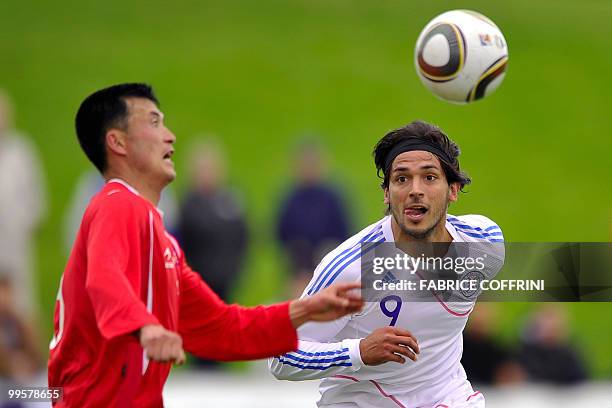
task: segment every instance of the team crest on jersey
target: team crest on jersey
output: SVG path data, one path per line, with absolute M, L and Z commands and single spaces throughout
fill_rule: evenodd
M 178 259 L 174 252 L 168 247 L 167 247 L 164 252 L 164 256 L 165 268 L 168 269 L 172 269 L 176 267 L 178 263 Z
M 484 274 L 479 271 L 471 271 L 463 275 L 462 280 L 472 281 L 476 281 L 477 283 L 476 287 L 478 288 L 480 284 L 485 278 Z M 462 295 L 469 299 L 473 298 L 474 296 L 478 294 L 479 290 L 477 289 L 469 290 L 465 290 L 461 290 Z

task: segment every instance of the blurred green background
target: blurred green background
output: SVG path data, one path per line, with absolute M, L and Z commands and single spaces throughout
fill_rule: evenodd
M 54 298 L 66 258 L 61 239 L 61 221 L 78 176 L 91 166 L 79 149 L 73 129 L 73 119 L 80 101 L 92 91 L 118 82 L 143 81 L 154 84 L 170 127 L 178 136 L 176 160 L 179 170 L 184 169 L 189 138 L 201 131 L 218 135 L 227 148 L 232 183 L 244 191 L 254 239 L 246 272 L 234 299 L 250 305 L 282 298 L 285 272 L 272 236 L 272 223 L 280 195 L 292 177 L 290 153 L 297 137 L 305 132 L 319 133 L 331 159 L 331 176 L 349 194 L 356 231 L 380 218 L 384 207 L 371 157 L 372 146 L 385 132 L 418 118 L 438 124 L 462 147 L 461 163 L 475 181 L 451 210 L 452 214 L 482 213 L 499 223 L 508 241 L 609 241 L 612 211 L 611 175 L 612 123 L 610 112 L 612 57 L 610 50 L 612 2 L 606 0 L 568 1 L 387 1 L 310 0 L 240 1 L 63 1 L 3 0 L 0 4 L 0 84 L 14 97 L 18 127 L 34 138 L 42 157 L 50 196 L 50 209 L 38 239 L 38 267 L 43 343 L 50 339 Z M 505 33 L 511 57 L 505 81 L 495 94 L 471 106 L 455 106 L 436 99 L 421 85 L 415 73 L 412 53 L 418 33 L 433 16 L 453 8 L 475 9 L 493 19 Z M 592 372 L 599 377 L 612 376 L 610 304 L 569 304 L 574 339 L 582 346 Z M 525 314 L 533 305 L 506 304 L 499 324 L 505 341 L 514 342 Z M 174 185 L 180 194 L 187 181 L 183 170 Z

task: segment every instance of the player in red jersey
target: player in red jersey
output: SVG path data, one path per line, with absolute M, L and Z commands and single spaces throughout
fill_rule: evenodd
M 173 161 L 175 135 L 164 126 L 164 118 L 151 88 L 143 84 L 122 84 L 95 92 L 81 104 L 76 119 L 76 131 L 82 149 L 107 180 L 107 184 L 91 201 L 85 213 L 58 291 L 55 314 L 55 334 L 50 344 L 49 387 L 63 387 L 63 399 L 54 403 L 55 407 L 163 407 L 162 390 L 172 363 L 183 363 L 185 350 L 207 359 L 238 360 L 262 358 L 285 353 L 297 349 L 296 328 L 307 321 L 327 321 L 358 311 L 362 306 L 362 299 L 350 292 L 360 284 L 345 284 L 332 287 L 316 296 L 275 305 L 249 308 L 224 304 L 186 263 L 183 252 L 176 241 L 164 228 L 161 213 L 156 206 L 162 189 L 176 177 Z

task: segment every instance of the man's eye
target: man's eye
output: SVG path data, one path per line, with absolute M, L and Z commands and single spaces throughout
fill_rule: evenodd
M 397 176 L 397 181 L 401 183 L 403 183 L 407 181 L 407 180 L 406 176 L 399 176 L 398 178 Z
M 433 181 L 437 179 L 438 178 L 434 175 L 427 175 L 426 178 L 426 180 L 431 181 Z

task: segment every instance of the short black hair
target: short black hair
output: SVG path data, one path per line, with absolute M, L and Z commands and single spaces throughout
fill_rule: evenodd
M 374 148 L 373 154 L 378 176 L 382 179 L 381 187 L 385 189 L 389 187 L 389 180 L 391 167 L 392 163 L 385 167 L 386 158 L 390 151 L 399 143 L 407 139 L 415 139 L 430 142 L 446 153 L 451 160 L 450 162 L 436 155 L 440 162 L 448 183 L 459 183 L 461 192 L 466 185 L 471 184 L 471 179 L 463 172 L 460 169 L 458 158 L 460 151 L 458 145 L 451 140 L 441 129 L 434 125 L 420 120 L 415 120 L 409 124 L 388 133 L 378 142 Z
M 135 97 L 149 99 L 159 107 L 159 102 L 156 97 L 151 86 L 143 83 L 124 83 L 102 89 L 88 96 L 81 104 L 77 112 L 75 120 L 76 133 L 81 147 L 89 159 L 102 174 L 106 170 L 107 164 L 105 145 L 105 136 L 108 130 L 112 128 L 124 129 L 127 127 L 128 109 L 125 98 Z

